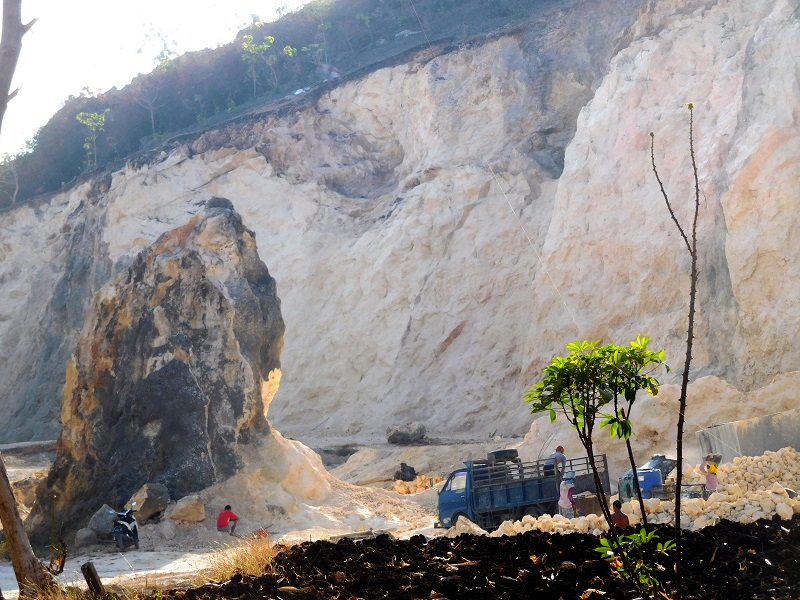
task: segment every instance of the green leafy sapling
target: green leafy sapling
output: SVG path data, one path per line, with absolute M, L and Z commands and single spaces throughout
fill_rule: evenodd
M 609 526 L 613 531 L 611 516 L 606 500 L 605 491 L 602 487 L 595 463 L 593 434 L 595 426 L 605 407 L 613 399 L 604 391 L 609 387 L 608 383 L 611 376 L 611 367 L 607 359 L 606 351 L 598 341 L 584 341 L 570 342 L 565 348 L 571 352 L 566 356 L 554 358 L 551 364 L 544 369 L 544 378 L 525 394 L 525 399 L 531 406 L 530 411 L 534 414 L 544 412 L 549 413 L 551 422 L 555 422 L 560 412 L 575 430 L 586 452 L 593 473 L 602 511 Z
M 639 504 L 645 531 L 647 527 L 647 518 L 635 460 L 632 449 L 630 438 L 633 433 L 633 427 L 630 416 L 639 390 L 646 390 L 652 397 L 659 393 L 659 381 L 651 374 L 652 370 L 663 365 L 668 373 L 670 368 L 664 361 L 666 351 L 652 351 L 648 349 L 651 339 L 647 336 L 639 335 L 628 347 L 608 346 L 602 349 L 611 367 L 608 373 L 607 387 L 601 392 L 611 401 L 608 405 L 614 412 L 602 414 L 601 428 L 607 427 L 612 437 L 624 440 L 633 475 L 634 488 Z
M 643 528 L 639 532 L 627 535 L 621 535 L 617 539 L 605 537 L 600 539 L 600 546 L 594 549 L 607 560 L 613 571 L 618 577 L 635 585 L 638 590 L 649 598 L 669 598 L 664 591 L 664 587 L 660 579 L 660 574 L 667 570 L 659 561 L 662 557 L 666 557 L 668 552 L 675 549 L 675 543 L 670 540 L 661 543 L 657 534 L 653 531 L 648 532 Z
M 615 436 L 624 438 L 628 447 L 633 428 L 630 419 L 630 411 L 638 390 L 645 389 L 652 394 L 658 394 L 658 381 L 644 369 L 664 364 L 664 353 L 647 350 L 650 340 L 647 336 L 640 336 L 627 347 L 613 345 L 601 346 L 599 341 L 576 341 L 566 345 L 569 355 L 555 358 L 544 370 L 544 378 L 525 394 L 526 402 L 531 404 L 531 413 L 547 412 L 554 423 L 561 413 L 575 430 L 590 462 L 601 509 L 609 529 L 609 539 L 603 544 L 613 549 L 619 562 L 619 567 L 641 592 L 650 595 L 651 586 L 649 566 L 642 567 L 636 563 L 639 546 L 623 543 L 613 524 L 604 489 L 601 484 L 594 457 L 594 428 L 600 418 Z M 649 540 L 651 534 L 644 529 L 642 535 Z M 628 556 L 629 545 L 633 553 L 630 560 Z M 632 451 L 628 454 L 633 466 Z

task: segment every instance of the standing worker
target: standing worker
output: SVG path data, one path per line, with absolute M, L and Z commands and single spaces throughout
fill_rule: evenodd
M 559 487 L 559 498 L 558 502 L 559 514 L 568 518 L 574 518 L 575 512 L 574 487 L 575 474 L 572 470 L 564 474 L 564 477 Z
M 617 530 L 623 530 L 630 526 L 629 518 L 622 510 L 622 504 L 619 500 L 615 500 L 612 505 L 613 507 L 613 512 L 611 516 L 612 522 Z
M 708 454 L 705 459 L 701 464 L 699 470 L 705 475 L 706 483 L 706 498 L 712 493 L 716 492 L 718 483 L 718 476 L 717 474 L 718 470 L 717 457 L 713 454 Z
M 224 510 L 219 513 L 217 524 L 217 530 L 220 532 L 228 532 L 233 537 L 238 517 L 231 509 L 231 505 L 225 505 Z
M 560 477 L 565 472 L 566 466 L 566 458 L 563 446 L 559 445 L 556 449 L 550 456 L 544 466 L 544 475 L 549 476 L 556 474 Z

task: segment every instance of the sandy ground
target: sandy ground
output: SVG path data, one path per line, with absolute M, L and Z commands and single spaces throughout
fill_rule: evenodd
M 361 447 L 343 464 L 330 470 L 330 493 L 322 505 L 303 505 L 297 513 L 302 519 L 278 518 L 265 521 L 265 511 L 249 511 L 244 496 L 232 500 L 240 517 L 236 532 L 244 538 L 264 526 L 275 543 L 292 544 L 312 540 L 331 539 L 341 535 L 388 531 L 398 538 L 407 538 L 417 533 L 432 537 L 441 534 L 434 527 L 437 498 L 437 488 L 413 495 L 401 495 L 392 491 L 394 473 L 404 461 L 422 473 L 444 474 L 461 465 L 464 459 L 480 456 L 497 447 L 498 441 L 466 442 L 454 440 L 456 444 L 438 443 L 422 446 L 400 447 L 377 443 L 372 447 Z M 166 522 L 140 524 L 140 549 L 119 553 L 111 542 L 73 551 L 59 580 L 64 585 L 86 586 L 80 566 L 92 561 L 105 586 L 121 586 L 138 591 L 187 583 L 196 580 L 214 553 L 240 543 L 241 539 L 217 532 L 214 526 L 215 513 L 208 508 L 206 521 L 196 525 Z M 9 456 L 4 453 L 10 479 L 14 481 L 44 472 L 50 467 L 43 455 Z M 6 599 L 17 598 L 17 583 L 9 560 L 0 561 L 0 587 Z M 336 440 L 322 440 L 311 442 L 318 448 L 337 446 Z
M 64 572 L 57 578 L 63 586 L 87 587 L 80 568 L 84 563 L 92 561 L 105 586 L 117 585 L 141 592 L 154 589 L 184 584 L 196 580 L 214 553 L 242 543 L 242 539 L 208 529 L 202 525 L 184 528 L 173 541 L 160 539 L 157 525 L 143 525 L 140 540 L 140 550 L 129 549 L 122 554 L 110 543 L 83 549 L 75 556 L 68 557 Z M 330 539 L 343 534 L 367 532 L 371 528 L 355 526 L 362 522 L 357 516 L 350 524 L 344 519 L 337 527 L 298 529 L 270 535 L 275 542 L 288 545 L 311 540 Z M 386 526 L 373 528 L 374 532 L 389 531 L 401 539 L 418 533 L 431 537 L 441 534 L 433 526 L 434 518 L 432 514 L 421 518 L 415 513 L 398 515 L 396 522 L 384 521 L 372 524 Z M 18 589 L 12 566 L 8 560 L 0 562 L 0 587 L 6 599 L 17 599 Z M 256 529 L 242 517 L 242 535 L 245 536 Z M 429 503 L 431 494 L 436 490 L 430 490 L 420 495 Z M 361 504 L 369 504 L 368 498 L 357 498 Z
M 62 585 L 86 588 L 80 565 L 92 561 L 105 586 L 117 585 L 139 591 L 178 585 L 196 580 L 203 569 L 207 567 L 213 554 L 241 543 L 243 538 L 234 537 L 208 529 L 202 525 L 187 527 L 172 540 L 163 540 L 159 534 L 157 525 L 143 525 L 140 540 L 140 550 L 129 549 L 123 553 L 118 552 L 111 542 L 81 550 L 74 556 L 68 557 L 64 572 L 57 578 Z M 276 543 L 293 544 L 311 540 L 330 539 L 343 534 L 369 531 L 369 527 L 356 527 L 354 520 L 352 527 L 343 521 L 339 527 L 298 529 L 281 533 L 272 533 L 271 537 Z M 413 518 L 407 522 L 399 516 L 396 523 L 385 522 L 386 527 L 373 528 L 375 532 L 390 531 L 398 537 L 406 538 L 418 532 L 428 536 L 440 535 L 433 527 L 433 515 L 421 519 Z M 6 600 L 17 598 L 17 585 L 12 566 L 8 560 L 0 561 L 0 587 Z M 254 530 L 254 525 L 242 519 L 242 535 L 246 536 Z
M 87 562 L 93 563 L 105 586 L 118 585 L 131 589 L 142 591 L 189 581 L 199 573 L 208 563 L 208 559 L 212 551 L 203 552 L 157 551 L 129 551 L 122 553 L 113 551 L 109 548 L 88 553 L 67 559 L 64 572 L 58 578 L 62 585 L 87 588 L 81 570 L 81 565 Z M 5 599 L 14 599 L 19 595 L 13 570 L 9 562 L 5 561 L 0 566 L 0 583 Z

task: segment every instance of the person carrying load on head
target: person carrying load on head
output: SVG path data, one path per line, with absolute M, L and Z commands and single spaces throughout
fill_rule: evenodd
M 544 476 L 550 476 L 555 475 L 562 476 L 566 468 L 566 457 L 564 453 L 564 446 L 559 445 L 546 461 L 543 468 Z
M 718 483 L 718 457 L 713 454 L 708 454 L 698 469 L 705 475 L 706 484 L 705 485 L 706 489 L 705 494 L 706 499 L 712 493 L 716 492 Z

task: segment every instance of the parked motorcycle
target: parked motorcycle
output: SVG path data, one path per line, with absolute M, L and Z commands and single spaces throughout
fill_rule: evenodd
M 139 550 L 139 540 L 138 525 L 134 515 L 136 502 L 133 502 L 132 508 L 121 512 L 109 511 L 116 516 L 113 523 L 113 535 L 117 548 L 121 551 L 125 551 L 126 547 L 132 545 Z

